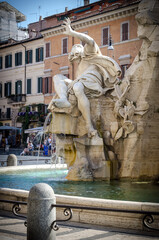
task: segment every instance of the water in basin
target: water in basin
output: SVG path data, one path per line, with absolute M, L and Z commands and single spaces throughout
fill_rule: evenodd
M 38 170 L 20 171 L 8 172 L 8 174 L 0 174 L 0 188 L 8 188 L 17 189 L 30 190 L 31 187 L 37 183 L 42 182 L 49 184 L 54 190 L 55 194 L 78 196 L 86 197 L 107 199 L 122 200 L 130 201 L 151 202 L 155 202 L 159 203 L 159 183 L 154 184 L 147 182 L 136 182 L 120 181 L 114 180 L 109 182 L 105 181 L 85 182 L 80 182 L 68 181 L 64 178 L 67 174 L 67 170 L 60 169 L 56 170 L 48 169 L 50 170 Z

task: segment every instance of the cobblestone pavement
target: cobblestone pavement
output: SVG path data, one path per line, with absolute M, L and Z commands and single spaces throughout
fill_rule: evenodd
M 95 226 L 85 225 L 80 224 L 80 225 L 69 223 L 69 225 L 60 225 L 60 229 L 56 232 L 56 240 L 64 240 L 68 239 L 73 240 L 100 240 L 98 239 L 105 240 L 158 240 L 159 238 L 159 234 L 158 237 L 156 236 L 141 235 L 141 234 L 128 231 L 124 231 L 122 232 L 118 230 L 114 230 Z M 0 240 L 26 240 L 27 232 L 26 234 L 27 229 L 24 225 L 24 220 L 20 220 L 4 213 L 0 213 Z

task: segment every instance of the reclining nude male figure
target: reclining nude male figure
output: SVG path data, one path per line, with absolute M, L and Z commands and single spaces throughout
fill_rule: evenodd
M 68 100 L 68 95 L 71 90 L 76 97 L 77 99 L 78 110 L 79 109 L 86 123 L 86 127 L 89 138 L 95 136 L 97 132 L 94 128 L 92 124 L 90 110 L 90 105 L 89 98 L 99 97 L 104 94 L 107 90 L 112 89 L 112 85 L 120 74 L 120 68 L 116 62 L 112 59 L 108 57 L 102 55 L 100 50 L 98 46 L 94 40 L 89 36 L 85 34 L 74 31 L 71 27 L 71 23 L 70 19 L 66 19 L 63 23 L 65 30 L 64 34 L 66 34 L 79 39 L 85 43 L 84 47 L 80 44 L 75 44 L 72 48 L 71 52 L 68 57 L 70 62 L 77 61 L 78 67 L 76 72 L 76 76 L 75 80 L 68 79 L 68 78 L 60 74 L 55 75 L 53 78 L 55 90 L 59 98 L 57 99 L 52 99 L 49 106 L 53 104 L 56 108 L 68 108 L 72 106 Z M 107 87 L 103 82 L 104 75 L 105 75 L 105 79 L 109 79 L 111 83 L 111 87 Z M 103 65 L 106 65 L 106 69 L 111 65 L 109 72 L 104 69 Z M 103 60 L 104 57 L 108 58 Z M 110 72 L 113 74 L 111 76 Z M 105 88 L 102 87 L 105 86 Z

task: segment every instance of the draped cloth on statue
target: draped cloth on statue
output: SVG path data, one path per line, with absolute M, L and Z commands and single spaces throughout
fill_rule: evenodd
M 76 79 L 70 84 L 68 86 L 68 95 L 69 93 L 73 94 L 73 85 L 78 82 L 80 82 L 84 85 L 85 89 L 84 90 L 87 97 L 90 98 L 98 97 L 104 94 L 109 90 L 114 88 L 114 84 L 117 79 L 117 77 L 121 75 L 121 70 L 117 63 L 111 58 L 106 56 L 103 56 L 100 51 L 100 50 L 96 43 L 93 49 L 95 51 L 91 51 L 87 49 L 87 43 L 84 48 L 84 53 L 81 62 L 84 63 L 88 64 L 89 61 L 90 71 L 88 69 L 84 72 Z M 95 66 L 94 68 L 92 67 Z

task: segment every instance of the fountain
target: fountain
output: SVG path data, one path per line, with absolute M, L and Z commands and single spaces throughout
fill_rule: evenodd
M 158 179 L 159 171 L 159 164 L 158 157 L 159 153 L 158 142 L 158 111 L 159 107 L 158 102 L 158 77 L 159 71 L 157 65 L 159 61 L 158 46 L 158 7 L 159 3 L 156 1 L 151 1 L 143 0 L 139 5 L 139 12 L 136 17 L 138 25 L 138 37 L 144 39 L 141 48 L 133 63 L 127 71 L 124 79 L 120 80 L 120 69 L 117 63 L 112 59 L 102 55 L 99 48 L 92 38 L 84 34 L 78 33 L 71 28 L 71 23 L 69 19 L 64 22 L 65 26 L 65 34 L 75 37 L 86 43 L 84 48 L 78 44 L 73 47 L 69 56 L 71 62 L 78 60 L 77 78 L 73 81 L 60 74 L 54 76 L 54 84 L 57 95 L 52 100 L 49 105 L 52 115 L 52 121 L 47 130 L 57 135 L 57 152 L 66 159 L 69 171 L 66 179 L 79 181 L 84 180 L 136 179 L 142 180 L 144 179 L 154 180 Z

